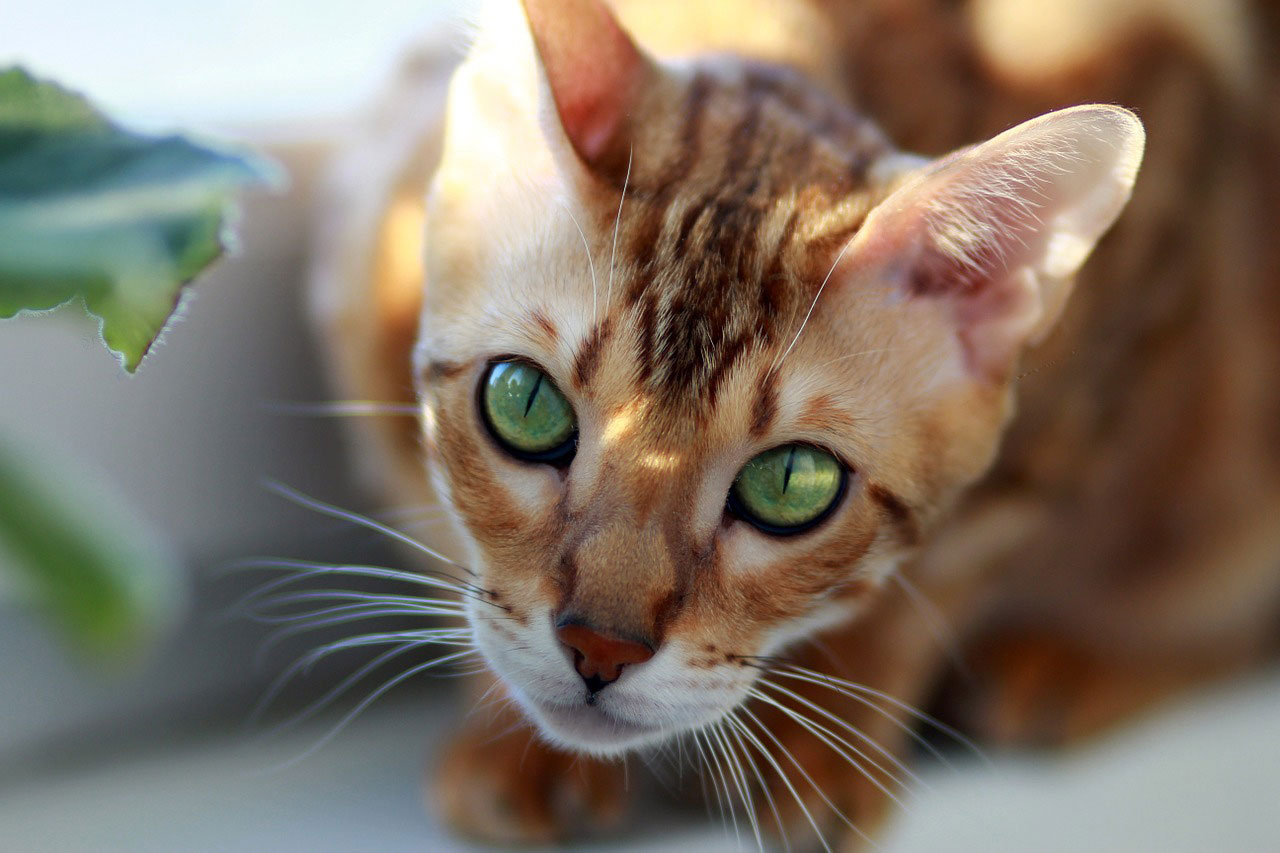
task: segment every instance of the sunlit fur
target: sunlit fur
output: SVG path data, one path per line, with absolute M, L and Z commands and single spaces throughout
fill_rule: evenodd
M 1229 277 L 1201 258 L 1213 250 L 1262 251 L 1228 205 L 1196 189 L 1194 172 L 1180 156 L 1222 80 L 1197 46 L 1164 25 L 1157 4 L 1104 34 L 1132 44 L 1083 75 L 1018 77 L 1018 58 L 998 56 L 997 3 L 975 4 L 984 16 L 979 40 L 964 35 L 947 3 L 756 3 L 788 20 L 776 41 L 755 15 L 743 34 L 717 29 L 714 48 L 702 56 L 690 43 L 688 17 L 724 3 L 619 3 L 619 17 L 654 54 L 673 56 L 623 156 L 588 167 L 561 126 L 520 9 L 499 3 L 478 25 L 477 43 L 452 78 L 438 168 L 407 168 L 385 185 L 387 212 L 422 198 L 420 180 L 431 174 L 425 206 L 425 280 L 413 370 L 436 494 L 457 523 L 460 560 L 500 608 L 467 599 L 467 613 L 484 658 L 540 731 L 562 748 L 605 756 L 691 732 L 728 796 L 730 751 L 758 754 L 768 791 L 781 775 L 799 809 L 854 815 L 846 830 L 860 838 L 890 782 L 863 766 L 860 782 L 832 775 L 849 771 L 848 749 L 817 738 L 830 750 L 804 763 L 807 788 L 786 759 L 797 726 L 808 739 L 822 717 L 767 674 L 772 657 L 821 636 L 835 659 L 794 694 L 902 754 L 901 734 L 866 712 L 863 689 L 918 705 L 934 690 L 948 650 L 940 649 L 919 616 L 919 598 L 932 599 L 954 632 L 951 642 L 1039 629 L 1087 660 L 1110 654 L 1081 731 L 1146 702 L 1115 687 L 1154 672 L 1150 695 L 1255 658 L 1276 609 L 1278 457 L 1261 439 L 1278 429 L 1276 394 L 1251 379 L 1277 351 L 1259 336 L 1280 301 L 1265 295 L 1256 265 Z M 811 533 L 772 538 L 725 514 L 725 496 L 737 471 L 757 452 L 788 442 L 812 442 L 836 453 L 850 467 L 851 485 L 836 513 Z M 581 428 L 577 455 L 567 471 L 513 460 L 486 433 L 475 404 L 484 367 L 494 358 L 518 356 L 540 365 L 573 404 Z M 352 397 L 376 397 L 375 365 L 381 325 L 365 318 L 391 306 L 415 314 L 418 306 L 393 287 L 379 298 L 375 272 L 334 285 L 346 296 L 333 357 L 346 366 Z M 605 631 L 652 641 L 658 653 L 590 700 L 566 650 L 556 641 L 553 620 L 580 614 Z M 1155 176 L 1139 186 L 1127 218 L 1085 267 L 1069 300 L 1077 270 L 1127 199 L 1142 146 L 1129 118 L 1104 108 L 1030 122 L 997 136 L 1018 122 L 1086 98 L 1147 106 Z M 370 448 L 401 475 L 421 476 L 412 441 Z M 1222 217 L 1205 236 L 1187 226 L 1195 197 Z M 1185 89 L 1167 93 L 1141 62 L 1176 73 Z M 1219 137 L 1240 164 L 1245 150 L 1226 129 Z M 821 837 L 831 815 L 799 817 Z M 1241 179 L 1227 168 L 1215 180 L 1244 193 Z M 487 833 L 482 822 L 450 814 L 471 832 Z M 1021 384 L 1008 447 L 997 456 Z M 400 220 L 390 215 L 373 229 L 384 236 Z M 992 726 L 988 734 L 1016 739 L 1018 731 Z M 1182 344 L 1162 350 L 1164 328 Z M 1183 669 L 1162 662 L 1190 651 Z

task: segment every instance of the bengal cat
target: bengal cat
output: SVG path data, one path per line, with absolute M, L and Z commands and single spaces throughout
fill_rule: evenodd
M 977 0 L 527 0 L 487 7 L 460 66 L 437 45 L 411 61 L 375 126 L 340 166 L 317 265 L 316 311 L 342 395 L 415 404 L 418 423 L 361 422 L 358 460 L 383 494 L 403 503 L 441 502 L 455 523 L 443 548 L 466 573 L 466 620 L 492 675 L 479 687 L 512 700 L 500 712 L 476 714 L 451 742 L 434 787 L 436 806 L 458 831 L 499 842 L 576 836 L 621 814 L 620 753 L 682 737 L 718 790 L 751 803 L 761 828 L 803 844 L 860 847 L 899 797 L 914 708 L 936 700 L 971 733 L 998 743 L 1055 743 L 1086 735 L 1180 688 L 1274 657 L 1280 609 L 1280 240 L 1275 239 L 1277 126 L 1276 4 Z

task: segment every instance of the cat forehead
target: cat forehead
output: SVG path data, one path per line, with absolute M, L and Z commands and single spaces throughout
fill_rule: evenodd
M 438 264 L 438 270 L 486 270 L 491 274 L 434 278 L 427 297 L 438 320 L 492 316 L 481 336 L 509 331 L 537 340 L 546 319 L 561 332 L 553 350 L 577 384 L 589 384 L 606 353 L 627 356 L 629 387 L 693 411 L 710 411 L 733 369 L 773 357 L 793 336 L 838 256 L 883 192 L 872 178 L 881 159 L 896 153 L 872 124 L 795 72 L 736 60 L 714 59 L 679 68 L 670 108 L 639 132 L 624 169 L 614 179 L 576 174 L 559 158 L 529 149 L 506 160 L 510 179 L 481 181 L 470 168 L 446 170 L 459 193 L 437 192 L 438 212 L 469 224 L 459 233 L 434 221 L 439 236 L 428 255 L 466 262 Z M 481 123 L 459 138 L 460 165 L 471 165 L 472 137 L 496 130 Z M 428 320 L 439 343 L 454 336 L 446 323 Z M 486 279 L 485 293 L 452 293 Z M 454 296 L 473 309 L 447 310 Z
M 689 70 L 682 108 L 671 113 L 668 126 L 641 138 L 660 143 L 647 150 L 634 150 L 623 184 L 597 194 L 593 200 L 597 227 L 618 235 L 614 254 L 624 321 L 635 328 L 641 383 L 663 397 L 688 396 L 700 404 L 713 404 L 725 374 L 747 353 L 775 349 L 808 309 L 841 247 L 853 237 L 877 195 L 868 178 L 876 162 L 892 151 L 874 126 L 797 75 L 781 68 L 738 64 L 728 68 L 700 67 Z

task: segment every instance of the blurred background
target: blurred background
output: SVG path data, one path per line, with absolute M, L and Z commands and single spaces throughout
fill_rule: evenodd
M 77 0 L 7 0 L 0 12 L 0 68 L 16 63 L 89 95 L 113 117 L 144 131 L 179 128 L 222 140 L 246 142 L 282 157 L 292 172 L 288 189 L 245 196 L 240 250 L 200 280 L 175 323 L 135 376 L 126 377 L 74 309 L 0 323 L 0 427 L 113 489 L 177 554 L 171 612 L 154 646 L 133 664 L 105 668 L 73 652 L 0 578 L 0 850 L 460 850 L 468 847 L 443 835 L 421 803 L 420 773 L 450 724 L 455 680 L 424 678 L 405 683 L 316 750 L 350 703 L 263 743 L 245 721 L 271 681 L 305 645 L 258 654 L 269 627 L 224 617 L 229 606 L 262 577 L 225 573 L 226 563 L 258 554 L 399 565 L 399 557 L 368 530 L 302 510 L 262 486 L 273 479 L 344 507 L 376 514 L 381 508 L 351 482 L 336 419 L 307 414 L 306 407 L 327 400 L 300 290 L 309 252 L 310 204 L 324 161 L 350 134 L 404 49 L 426 33 L 449 34 L 454 4 L 427 0 L 373 0 L 356 6 L 325 0 L 208 0 L 199 4 L 128 0 L 103 5 Z M 930 766 L 912 807 L 883 845 L 886 850 L 1210 850 L 1280 850 L 1280 680 L 1273 673 L 1194 696 L 1088 749 L 1050 758 L 1000 758 L 992 768 L 957 757 L 958 771 Z M 664 818 L 610 849 L 737 850 L 733 836 L 694 812 Z M 283 719 L 360 665 L 351 657 L 320 667 L 273 706 Z

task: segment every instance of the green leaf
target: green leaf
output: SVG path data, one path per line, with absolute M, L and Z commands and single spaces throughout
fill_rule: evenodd
M 149 640 L 172 620 L 179 597 L 180 574 L 171 555 L 156 534 L 132 513 L 113 489 L 69 461 L 13 444 L 0 438 L 0 576 L 17 580 L 19 595 L 48 613 L 81 652 L 109 661 L 127 658 L 147 646 Z
M 0 72 L 0 319 L 25 311 L 51 309 L 77 298 L 99 319 L 103 342 L 120 356 L 126 370 L 133 372 L 176 308 L 184 286 L 223 252 L 225 245 L 224 224 L 236 191 L 245 185 L 273 180 L 274 168 L 255 158 L 200 146 L 178 136 L 150 137 L 123 130 L 98 113 L 83 97 L 34 78 L 19 68 Z

